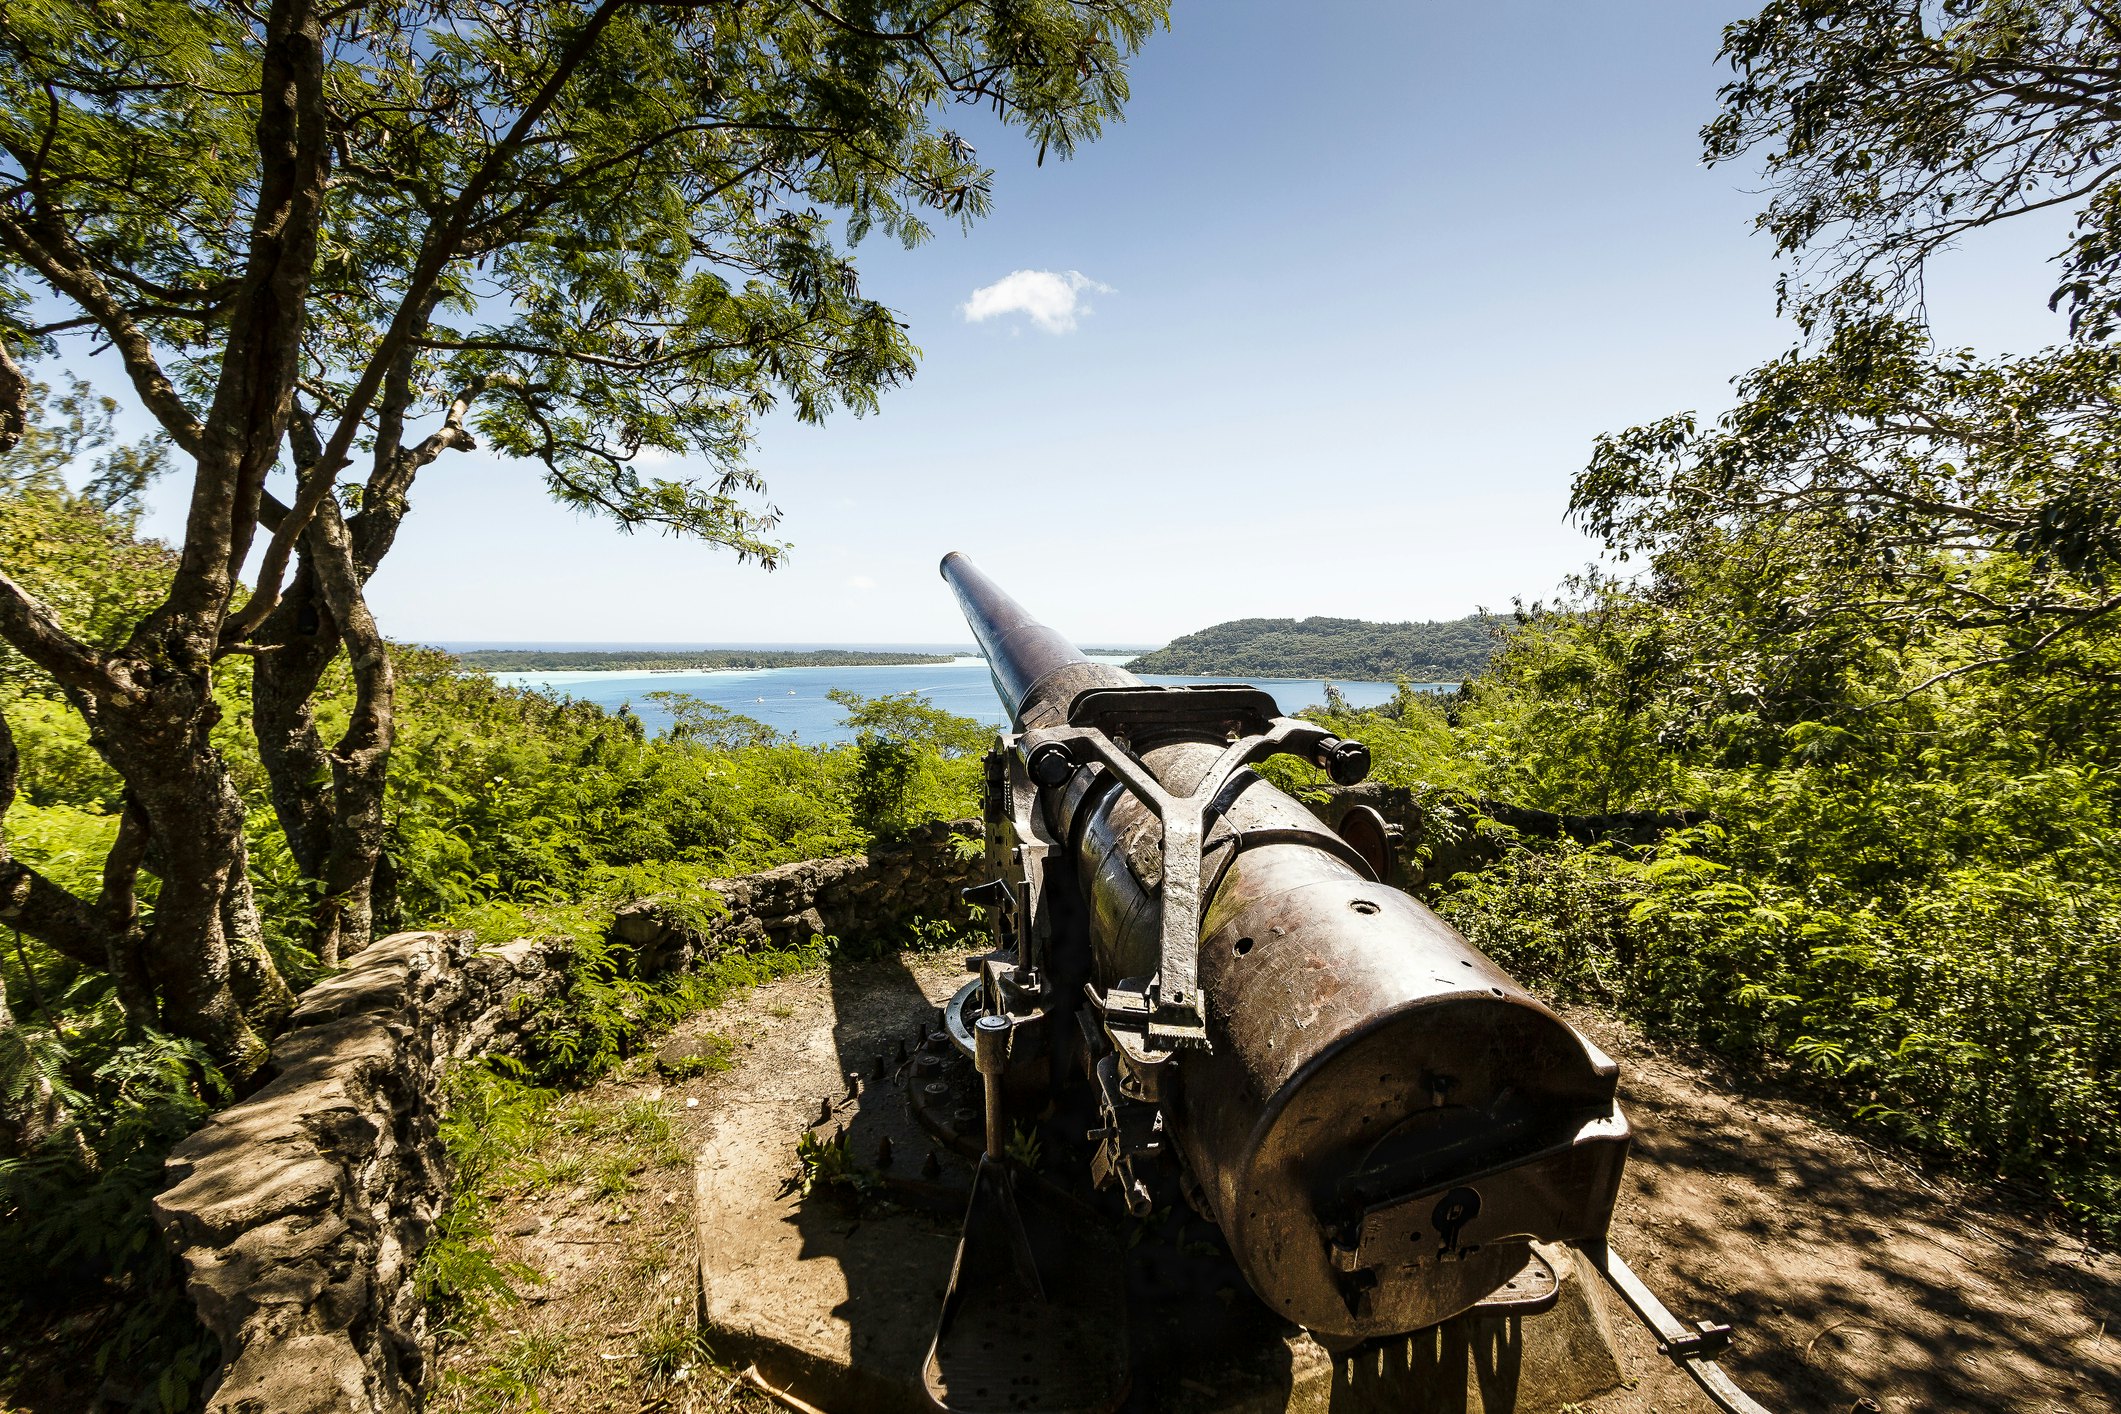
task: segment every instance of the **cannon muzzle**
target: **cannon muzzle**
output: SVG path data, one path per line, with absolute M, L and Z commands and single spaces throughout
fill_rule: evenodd
M 941 560 L 940 572 L 956 594 L 966 620 L 989 667 L 998 696 L 1017 727 L 1060 724 L 1075 693 L 1094 687 L 1140 687 L 1140 679 L 1118 667 L 1093 662 L 1058 632 L 1036 620 L 961 552 L 951 552 Z

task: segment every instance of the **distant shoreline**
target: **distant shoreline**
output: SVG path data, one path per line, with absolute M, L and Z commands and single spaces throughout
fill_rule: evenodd
M 665 668 L 618 667 L 610 668 L 525 668 L 466 665 L 468 669 L 502 680 L 522 679 L 507 685 L 534 686 L 549 682 L 625 679 L 743 677 L 817 667 L 881 670 L 892 668 L 933 669 L 984 665 L 984 659 L 970 654 L 930 661 L 859 662 L 848 664 L 801 663 L 763 666 L 677 667 Z
M 454 656 L 466 667 L 490 673 L 525 672 L 633 672 L 638 673 L 736 671 L 810 667 L 865 667 L 939 665 L 958 661 L 962 654 L 877 650 L 815 649 L 795 651 L 763 649 L 707 649 L 684 651 L 602 650 L 475 649 L 455 651 Z

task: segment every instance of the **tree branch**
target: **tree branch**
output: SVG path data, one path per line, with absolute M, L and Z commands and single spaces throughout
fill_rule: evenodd
M 5 454 L 19 444 L 26 432 L 30 387 L 28 379 L 13 359 L 4 339 L 0 339 L 0 454 Z
M 129 694 L 130 684 L 120 679 L 112 670 L 105 656 L 67 632 L 47 607 L 0 570 L 0 637 L 64 685 L 99 697 Z
M 256 139 L 259 174 L 240 286 L 226 313 L 230 332 L 207 416 L 179 571 L 169 610 L 195 620 L 211 613 L 220 625 L 256 531 L 258 500 L 284 439 L 299 363 L 325 202 L 330 156 L 322 32 L 309 0 L 272 0 L 262 48 Z M 203 645 L 211 654 L 220 639 L 214 636 Z
M 100 971 L 107 966 L 107 958 L 94 910 L 85 902 L 10 855 L 0 835 L 0 922 L 32 935 L 74 961 Z M 19 778 L 19 753 L 4 714 L 0 714 L 0 819 L 4 817 L 15 796 Z
M 0 246 L 24 261 L 55 290 L 72 300 L 90 316 L 118 351 L 134 387 L 144 405 L 182 451 L 197 457 L 205 431 L 160 366 L 149 338 L 95 274 L 59 222 L 39 213 L 28 227 L 15 219 L 14 213 L 0 209 Z
M 286 567 L 295 544 L 330 491 L 386 375 L 421 324 L 441 274 L 457 255 L 474 213 L 501 176 L 508 160 L 525 144 L 627 0 L 603 0 L 573 38 L 538 91 L 465 184 L 437 227 L 431 229 L 406 284 L 406 294 L 346 402 L 330 443 L 323 450 L 319 474 L 300 490 L 290 512 L 269 541 L 251 600 L 228 623 L 222 641 L 235 642 L 250 635 L 279 601 Z
M 446 413 L 443 426 L 409 449 L 400 445 L 387 461 L 380 457 L 364 490 L 362 508 L 349 524 L 354 560 L 361 581 L 365 583 L 391 545 L 406 509 L 405 500 L 418 472 L 448 450 L 476 451 L 478 443 L 464 421 L 477 398 L 490 389 L 503 386 L 521 388 L 527 385 L 512 375 L 479 375 L 459 391 Z

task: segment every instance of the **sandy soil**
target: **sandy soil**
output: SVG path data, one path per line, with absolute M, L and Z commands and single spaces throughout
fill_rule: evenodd
M 1748 1085 L 1709 1061 L 1654 1048 L 1605 1015 L 1581 1011 L 1571 1017 L 1623 1064 L 1625 1100 L 1638 1137 L 1613 1242 L 1683 1319 L 1729 1320 L 1740 1332 L 1727 1368 L 1771 1409 L 1794 1411 L 2121 1411 L 2121 1261 L 1834 1130 L 1797 1102 Z M 722 1411 L 771 1407 L 679 1338 L 693 1302 L 688 1166 L 670 1162 L 641 1170 L 624 1196 L 599 1195 L 592 1183 L 507 1195 L 496 1225 L 505 1254 L 546 1277 L 525 1303 L 444 1355 L 437 1411 L 493 1409 Z M 830 977 L 815 973 L 772 984 L 689 1023 L 682 1032 L 723 1034 L 737 1044 L 738 1073 L 666 1083 L 645 1065 L 601 1085 L 589 1100 L 604 1107 L 650 1098 L 670 1117 L 678 1145 L 693 1145 L 750 1063 L 766 1065 L 794 1036 L 775 1033 L 779 1022 L 829 1003 Z M 1610 1300 L 1632 1387 L 1594 1401 L 1585 1414 L 1676 1414 L 1713 1408 Z M 917 969 L 925 989 L 948 976 L 933 963 Z

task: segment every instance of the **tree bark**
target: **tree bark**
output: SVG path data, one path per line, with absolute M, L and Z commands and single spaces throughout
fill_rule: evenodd
M 222 928 L 230 952 L 232 988 L 247 1017 L 268 1035 L 276 1034 L 294 1007 L 295 995 L 279 972 L 265 944 L 262 925 L 250 879 L 247 838 L 240 828 L 235 836 L 230 881 L 221 901 Z M 240 820 L 244 812 L 242 802 L 232 783 L 224 774 L 223 784 Z
M 314 721 L 313 697 L 341 644 L 337 626 L 319 595 L 306 553 L 283 601 L 263 623 L 255 639 L 260 651 L 253 661 L 253 721 L 272 800 L 296 865 L 305 880 L 322 881 L 331 840 L 332 815 L 332 760 Z
M 242 912 L 229 896 L 237 890 L 247 899 L 242 803 L 208 734 L 218 713 L 207 674 L 175 676 L 154 688 L 139 705 L 97 713 L 106 757 L 128 783 L 131 801 L 144 817 L 161 885 L 151 927 L 142 940 L 141 968 L 158 998 L 158 1016 L 165 1029 L 203 1041 L 238 1081 L 251 1075 L 266 1057 L 262 1033 L 284 1016 L 292 998 L 256 939 L 229 928 Z
M 346 643 L 355 687 L 355 699 L 346 729 L 330 754 L 333 793 L 328 852 L 322 873 L 323 890 L 316 918 L 316 951 L 328 965 L 366 946 L 372 937 L 374 880 L 383 842 L 383 809 L 389 753 L 394 737 L 394 672 L 387 646 L 367 608 L 349 532 L 335 505 L 328 501 L 319 508 L 306 537 L 314 580 Z
M 106 935 L 107 965 L 131 1040 L 138 1041 L 158 1017 L 152 984 L 146 972 L 144 931 L 139 924 L 137 902 L 137 877 L 151 843 L 147 820 L 128 795 L 122 811 L 118 835 L 105 862 L 98 908 Z
M 28 379 L 11 355 L 4 341 L 0 341 L 0 454 L 11 451 L 26 434 L 30 387 Z
M 130 1022 L 144 1025 L 147 990 L 157 999 L 151 1015 L 166 1029 L 203 1041 L 240 1081 L 265 1057 L 259 1027 L 274 1027 L 292 1006 L 292 996 L 259 941 L 246 873 L 242 802 L 209 735 L 218 716 L 209 667 L 196 656 L 183 672 L 166 658 L 125 654 L 95 661 L 71 696 L 86 718 L 100 753 L 128 784 L 127 804 L 97 904 L 84 901 L 9 855 L 0 839 L 0 921 L 18 927 L 85 965 L 113 972 Z M 133 881 L 150 851 L 161 886 L 152 929 L 138 933 Z M 34 633 L 9 633 L 9 639 L 48 669 L 74 673 L 63 645 Z M 12 802 L 20 767 L 14 739 L 0 716 L 0 813 Z M 51 627 L 50 613 L 0 575 L 0 602 L 25 621 Z

